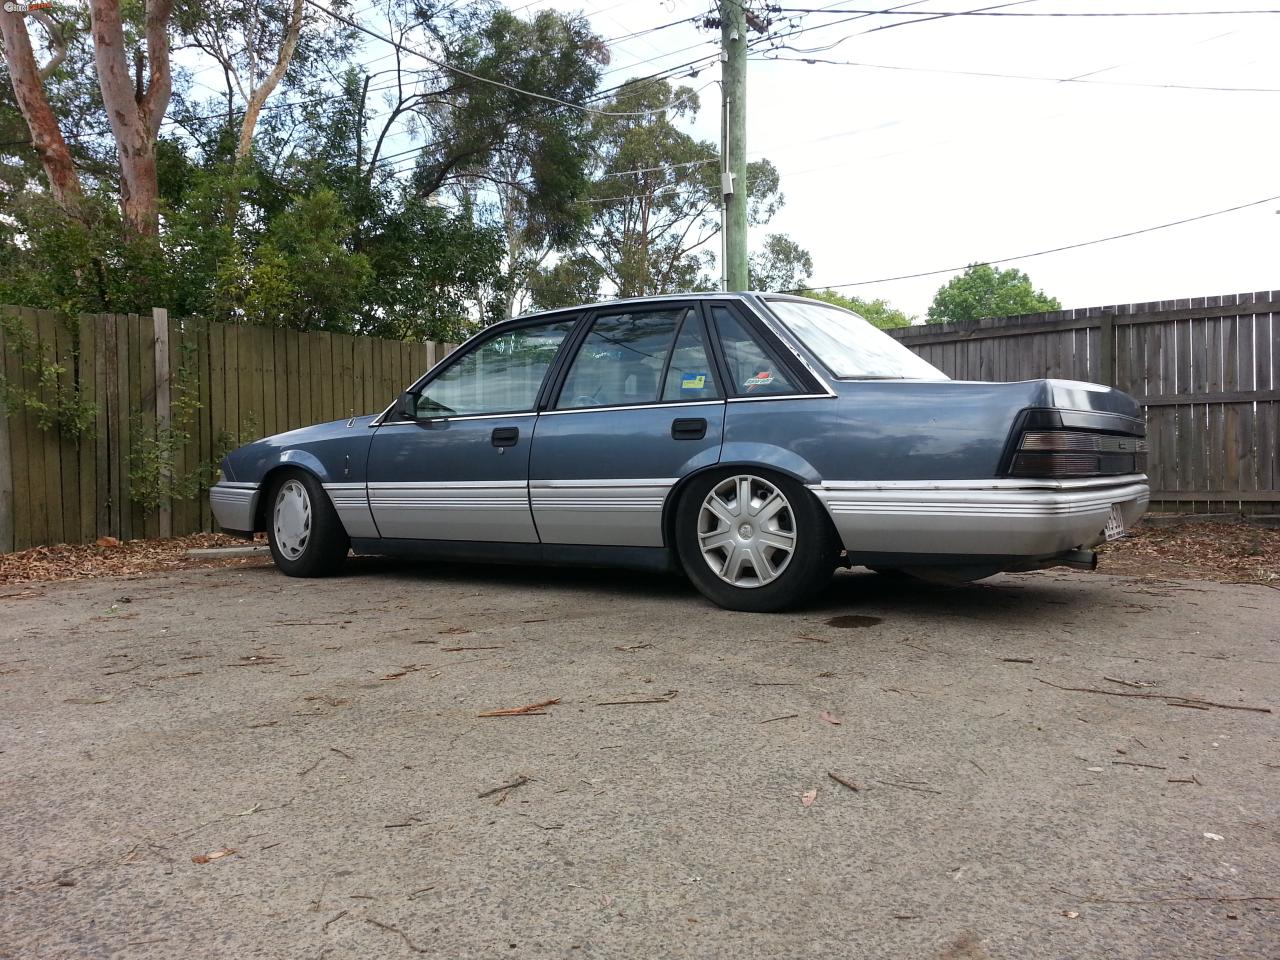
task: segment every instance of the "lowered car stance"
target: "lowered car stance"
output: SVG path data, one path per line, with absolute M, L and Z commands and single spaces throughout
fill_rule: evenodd
M 292 431 L 244 445 L 227 456 L 209 498 L 220 526 L 238 534 L 266 531 L 275 563 L 285 575 L 311 577 L 336 573 L 350 552 L 522 563 L 569 563 L 681 570 L 712 602 L 734 610 L 776 611 L 800 604 L 822 589 L 838 566 L 858 565 L 952 583 L 979 579 L 1001 572 L 1096 564 L 1092 547 L 1121 535 L 1143 514 L 1149 500 L 1144 416 L 1132 397 L 1105 386 L 1051 379 L 1004 383 L 954 381 L 855 314 L 803 297 L 743 293 L 659 297 L 618 301 L 521 317 L 486 328 L 420 378 L 383 412 Z

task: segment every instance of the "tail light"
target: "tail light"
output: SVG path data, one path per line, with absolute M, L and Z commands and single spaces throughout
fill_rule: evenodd
M 1009 475 L 1024 477 L 1081 477 L 1143 473 L 1146 468 L 1148 445 L 1145 439 L 1088 430 L 1053 429 L 1028 429 L 1023 432 L 1011 462 Z

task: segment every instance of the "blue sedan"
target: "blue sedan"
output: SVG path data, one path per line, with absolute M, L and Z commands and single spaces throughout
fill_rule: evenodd
M 262 439 L 229 453 L 209 499 L 223 529 L 247 535 L 266 530 L 275 564 L 289 576 L 312 577 L 335 573 L 350 552 L 452 559 L 616 565 L 682 571 L 707 598 L 731 610 L 776 611 L 804 602 L 823 587 L 837 566 L 860 565 L 953 583 L 1058 565 L 1093 567 L 1095 545 L 1123 534 L 1145 511 L 1149 497 L 1143 415 L 1134 399 L 1109 387 L 1052 379 L 1004 383 L 955 382 L 855 314 L 810 299 L 770 294 L 703 294 L 617 301 L 523 317 L 488 327 L 427 373 L 380 414 L 319 425 Z

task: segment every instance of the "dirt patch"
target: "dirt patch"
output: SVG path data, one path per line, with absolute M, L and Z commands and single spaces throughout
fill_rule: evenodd
M 247 545 L 246 541 L 222 534 L 202 533 L 184 537 L 150 540 L 116 541 L 112 538 L 103 538 L 99 544 L 68 544 L 39 547 L 0 556 L 0 585 L 34 582 L 64 581 L 111 576 L 122 576 L 203 567 L 259 566 L 270 562 L 267 555 L 227 557 L 194 557 L 186 554 L 189 549 Z
M 1141 521 L 1126 538 L 1099 549 L 1099 573 L 1162 578 L 1215 580 L 1220 582 L 1257 583 L 1280 586 L 1280 529 L 1238 518 L 1176 518 L 1159 516 Z

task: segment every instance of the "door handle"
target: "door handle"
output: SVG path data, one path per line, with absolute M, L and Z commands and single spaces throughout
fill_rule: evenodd
M 513 446 L 518 442 L 519 436 L 519 428 L 515 427 L 498 427 L 493 430 L 491 436 L 491 442 L 493 446 L 501 448 Z
M 673 420 L 671 428 L 671 435 L 673 439 L 701 439 L 705 437 L 707 428 L 707 420 L 702 418 L 680 418 Z

